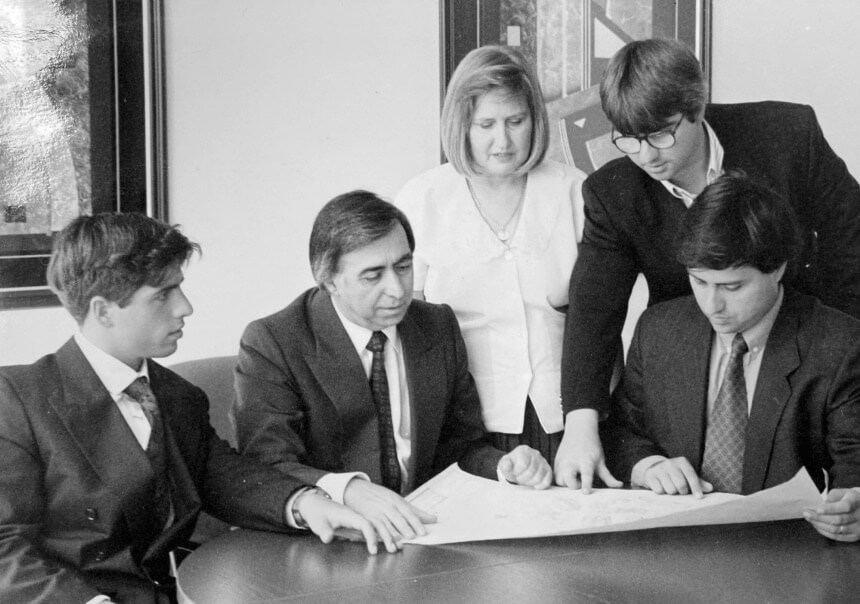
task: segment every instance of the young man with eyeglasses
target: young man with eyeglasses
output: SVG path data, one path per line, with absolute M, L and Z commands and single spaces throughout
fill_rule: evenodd
M 691 293 L 686 271 L 675 259 L 675 237 L 679 225 L 698 194 L 725 170 L 738 169 L 765 183 L 787 199 L 797 215 L 803 242 L 801 258 L 787 267 L 786 283 L 799 291 L 816 296 L 825 303 L 860 318 L 860 186 L 825 140 L 811 107 L 774 101 L 726 105 L 706 104 L 706 85 L 698 60 L 681 42 L 652 38 L 627 44 L 610 61 L 600 88 L 602 106 L 613 127 L 613 143 L 628 156 L 613 160 L 588 177 L 583 186 L 586 220 L 579 254 L 571 279 L 562 364 L 562 403 L 565 416 L 565 431 L 554 466 L 556 484 L 589 490 L 596 476 L 611 487 L 619 484 L 606 468 L 597 429 L 598 417 L 607 412 L 610 404 L 610 381 L 619 353 L 629 297 L 639 272 L 644 274 L 649 290 L 649 305 Z

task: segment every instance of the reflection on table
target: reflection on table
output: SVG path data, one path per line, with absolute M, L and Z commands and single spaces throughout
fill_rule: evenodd
M 591 604 L 602 602 L 805 602 L 857 602 L 860 591 L 860 544 L 838 544 L 821 537 L 803 520 L 768 523 L 677 528 L 617 533 L 467 543 L 443 546 L 406 545 L 401 553 L 370 556 L 362 543 L 339 542 L 325 545 L 312 535 L 287 535 L 238 530 L 205 544 L 187 559 L 179 569 L 180 604 L 239 604 L 283 602 L 584 602 Z

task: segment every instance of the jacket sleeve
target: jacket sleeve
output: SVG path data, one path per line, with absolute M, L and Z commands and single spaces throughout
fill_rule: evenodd
M 0 602 L 53 603 L 86 602 L 100 593 L 96 588 L 88 584 L 76 570 L 56 561 L 44 558 L 37 545 L 42 530 L 47 502 L 41 462 L 30 422 L 25 411 L 25 404 L 9 381 L 0 375 L 0 457 L 3 461 L 0 465 Z
M 641 319 L 635 330 L 621 382 L 613 395 L 613 404 L 607 420 L 601 424 L 601 440 L 604 445 L 608 466 L 613 474 L 626 482 L 630 481 L 632 469 L 638 461 L 652 455 L 662 455 L 666 454 L 652 441 L 647 425 L 647 402 L 644 390 L 643 344 L 642 324 Z
M 247 327 L 241 340 L 235 379 L 236 395 L 233 411 L 239 450 L 261 462 L 309 484 L 315 484 L 327 471 L 302 463 L 309 453 L 304 441 L 308 419 L 301 390 L 282 348 L 265 323 L 255 321 Z
M 590 408 L 605 412 L 609 406 L 610 384 L 617 358 L 621 350 L 621 335 L 627 312 L 628 302 L 639 271 L 633 252 L 619 240 L 612 218 L 590 181 L 586 180 L 583 186 L 585 209 L 585 224 L 583 238 L 571 277 L 568 308 L 563 341 L 561 383 L 562 406 L 564 414 L 577 409 Z
M 808 220 L 814 227 L 814 233 L 807 233 L 808 262 L 814 263 L 820 281 L 811 293 L 815 293 L 823 302 L 860 319 L 860 186 L 857 181 L 849 172 L 844 161 L 838 157 L 825 139 L 812 107 L 806 107 L 809 159 L 807 179 L 809 199 L 799 208 L 801 213 L 807 211 L 811 213 Z

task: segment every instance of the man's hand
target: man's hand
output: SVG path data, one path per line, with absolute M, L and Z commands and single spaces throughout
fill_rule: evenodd
M 498 472 L 509 482 L 539 489 L 545 489 L 550 486 L 552 479 L 552 472 L 548 463 L 538 451 L 526 445 L 520 445 L 500 459 L 497 468 Z
M 620 488 L 624 483 L 615 479 L 606 466 L 598 431 L 598 420 L 597 411 L 590 409 L 581 409 L 567 413 L 564 433 L 556 455 L 554 464 L 555 484 L 573 489 L 580 489 L 587 494 L 591 492 L 595 472 L 607 487 Z
M 824 502 L 813 510 L 804 510 L 804 516 L 819 533 L 832 540 L 848 542 L 855 542 L 860 540 L 860 493 L 853 489 L 833 489 L 828 494 Z
M 360 478 L 352 478 L 344 491 L 344 504 L 368 520 L 385 545 L 387 551 L 393 553 L 401 549 L 404 540 L 427 534 L 423 524 L 435 523 L 436 518 L 406 502 L 401 496 L 384 487 Z
M 710 483 L 700 479 L 692 466 L 685 457 L 678 457 L 658 462 L 645 470 L 644 477 L 645 486 L 657 494 L 681 495 L 692 494 L 697 498 L 702 498 L 703 494 L 713 492 L 713 487 Z
M 377 535 L 369 521 L 345 506 L 332 501 L 316 493 L 311 492 L 300 495 L 295 504 L 298 511 L 312 532 L 319 536 L 323 543 L 330 543 L 336 535 L 351 535 L 349 539 L 362 538 L 366 543 L 369 554 L 375 555 L 378 551 L 377 540 Z

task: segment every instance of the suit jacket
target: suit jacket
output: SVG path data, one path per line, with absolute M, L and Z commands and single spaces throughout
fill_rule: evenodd
M 787 481 L 804 465 L 817 483 L 822 484 L 822 468 L 829 470 L 832 487 L 860 487 L 860 322 L 805 295 L 787 290 L 764 350 L 747 427 L 742 490 L 745 495 Z M 602 430 L 608 462 L 616 477 L 628 479 L 635 463 L 649 455 L 684 456 L 700 472 L 706 431 L 708 378 L 713 330 L 692 296 L 652 306 L 641 317 L 632 342 L 622 382 L 615 394 L 615 405 Z
M 2 602 L 84 602 L 101 593 L 114 597 L 117 602 L 155 602 L 162 598 L 151 581 L 162 577 L 167 552 L 190 537 L 201 508 L 230 523 L 258 529 L 285 530 L 284 507 L 289 495 L 303 483 L 243 458 L 217 437 L 208 422 L 208 401 L 201 390 L 156 363 L 149 361 L 150 383 L 164 418 L 167 462 L 173 484 L 171 492 L 175 521 L 152 542 L 141 541 L 147 530 L 154 486 L 152 467 L 114 401 L 72 339 L 55 354 L 46 356 L 29 366 L 0 367 L 0 597 Z
M 365 371 L 327 293 L 315 288 L 304 293 L 282 311 L 249 324 L 242 337 L 236 374 L 236 397 L 233 410 L 240 451 L 312 484 L 329 472 L 364 471 L 373 482 L 381 483 L 380 448 L 375 406 Z M 502 453 L 489 445 L 480 414 L 480 405 L 474 381 L 469 373 L 465 346 L 454 315 L 449 307 L 414 300 L 398 328 L 404 352 L 412 421 L 411 490 L 455 461 L 465 470 L 485 477 L 495 477 L 495 468 Z
M 649 288 L 649 305 L 691 293 L 686 269 L 677 262 L 674 239 L 687 207 L 625 156 L 609 163 L 588 177 L 583 186 L 586 221 L 578 258 L 572 273 L 562 361 L 562 396 L 565 413 L 577 408 L 604 408 L 609 399 L 609 385 L 631 292 L 638 274 L 643 272 Z M 786 283 L 856 317 L 860 317 L 860 186 L 826 142 L 811 107 L 775 102 L 707 106 L 705 116 L 724 149 L 724 169 L 739 169 L 771 186 L 788 200 L 797 214 L 805 246 L 800 261 L 788 267 Z

